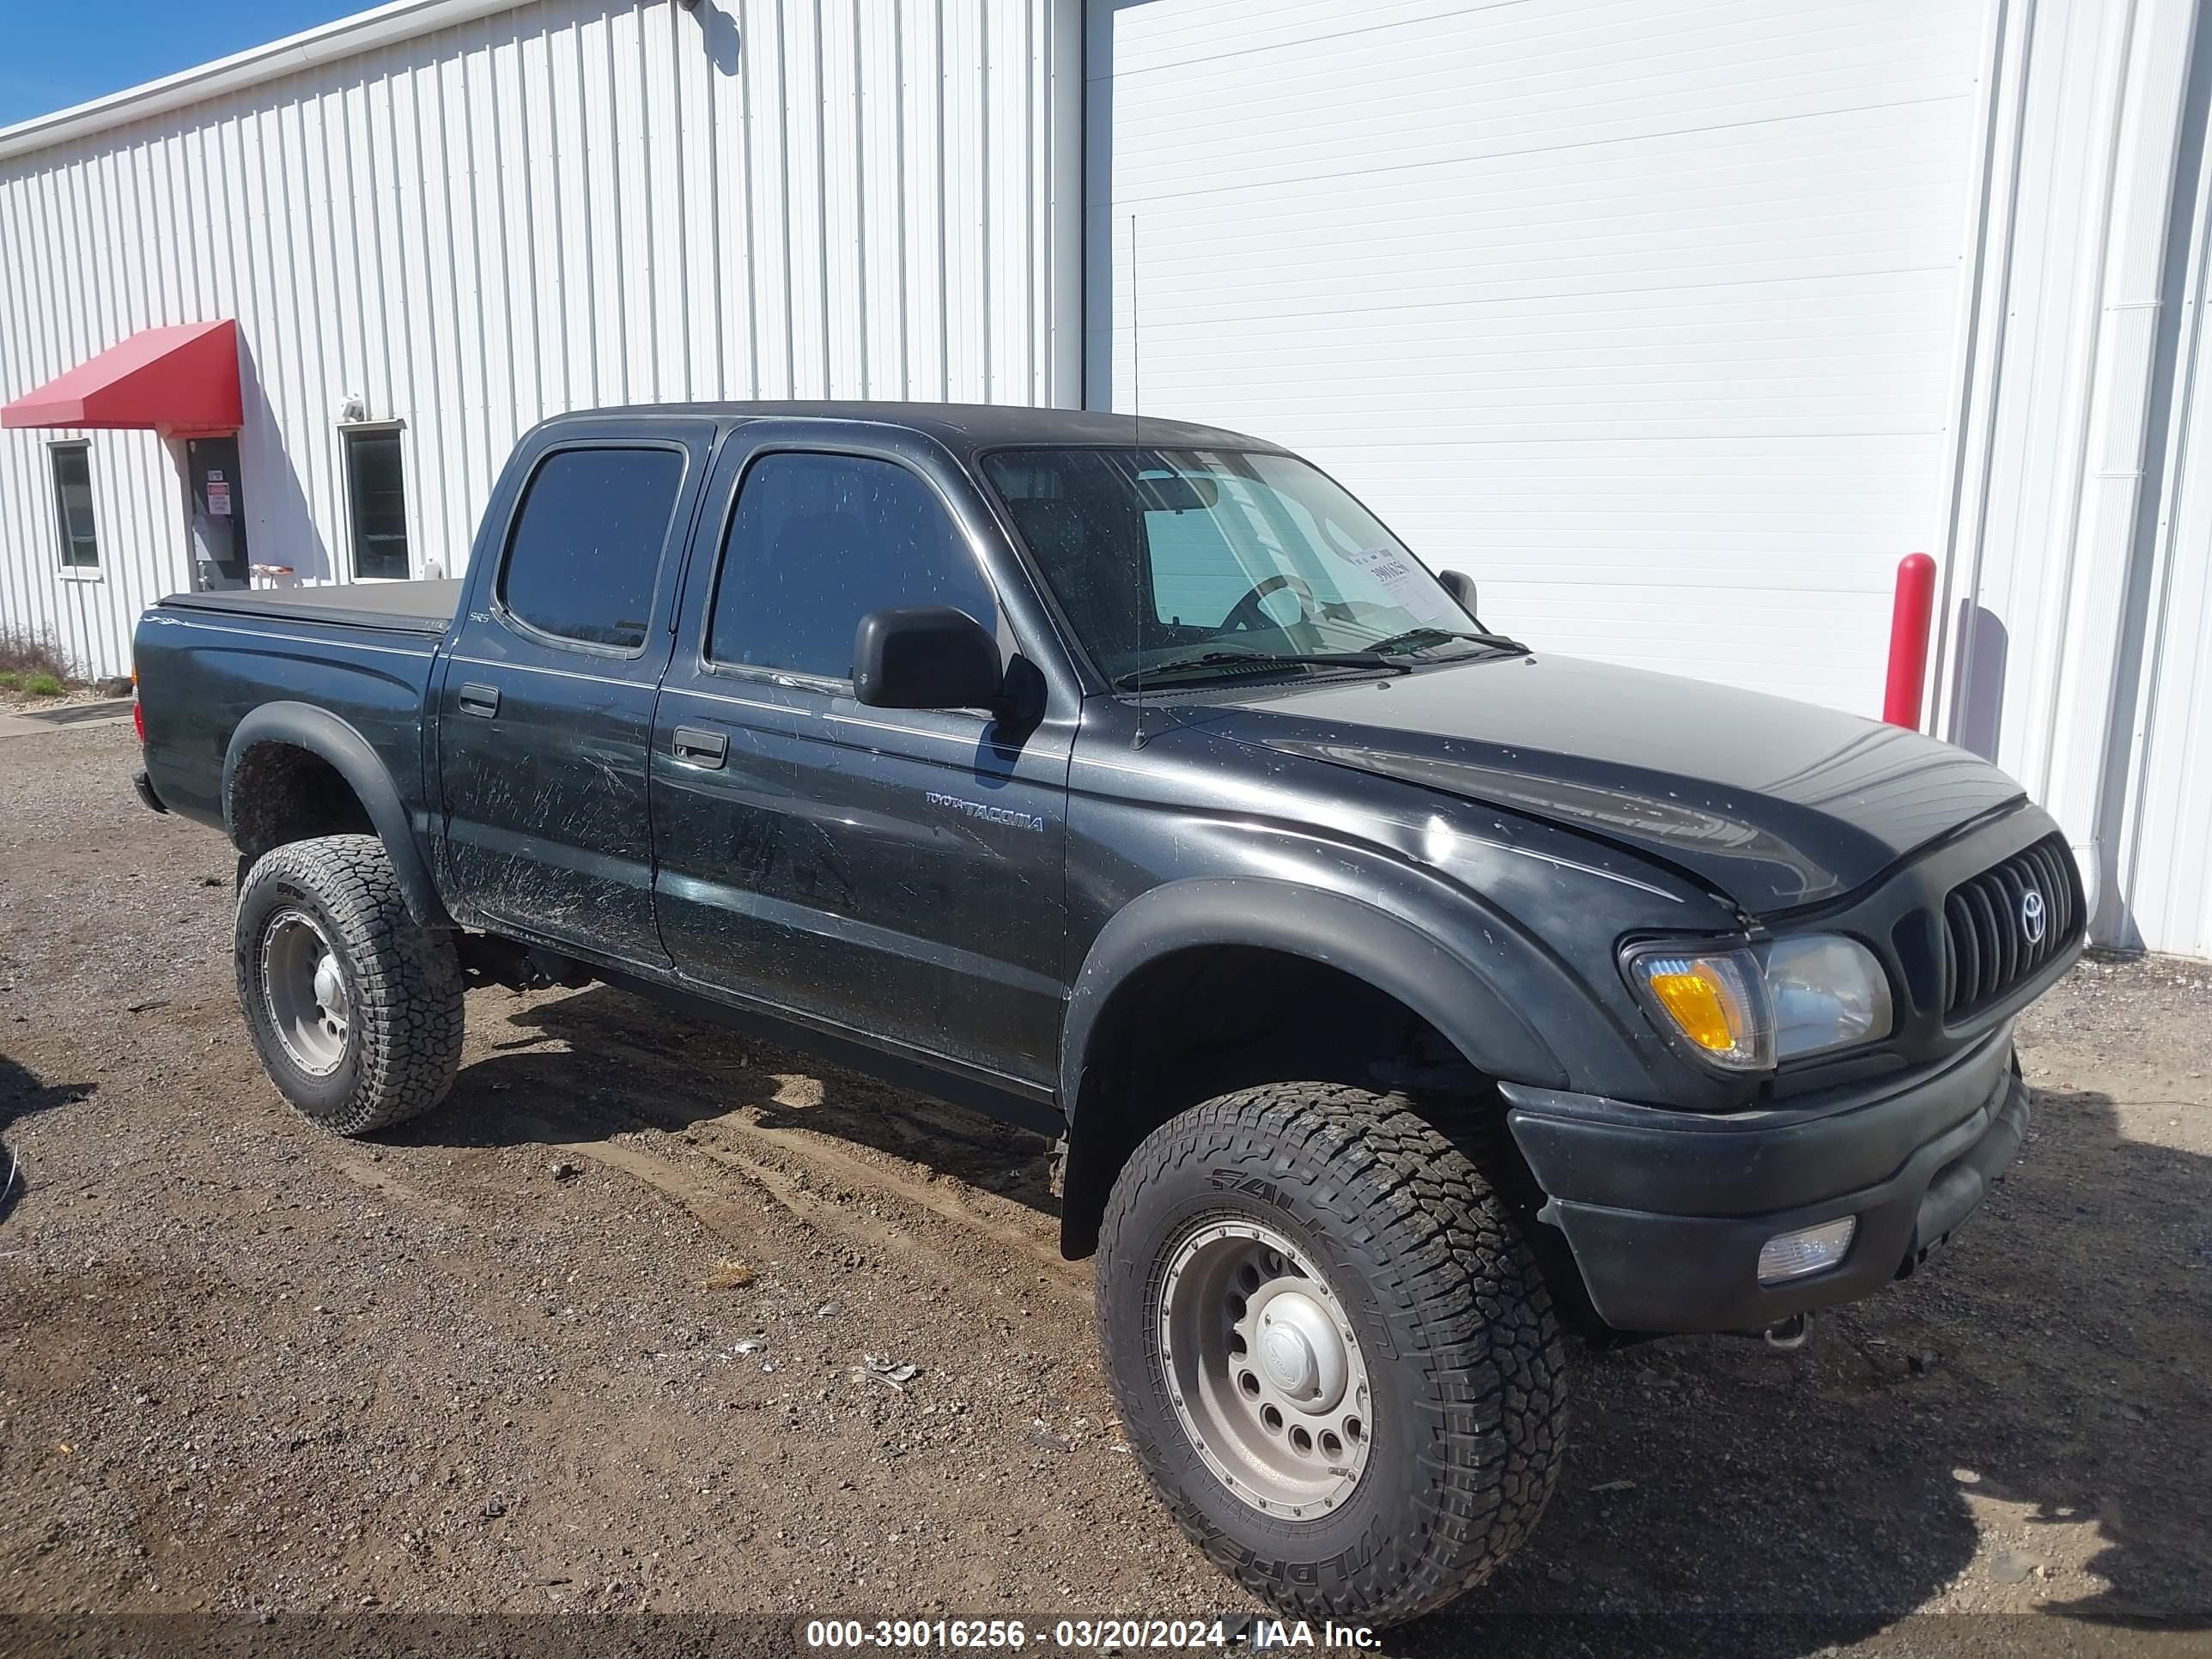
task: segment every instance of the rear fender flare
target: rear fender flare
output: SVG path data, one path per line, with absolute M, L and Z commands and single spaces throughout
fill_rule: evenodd
M 248 714 L 234 732 L 224 758 L 222 797 L 225 828 L 235 845 L 240 843 L 234 792 L 234 775 L 244 756 L 264 744 L 283 744 L 313 753 L 331 764 L 354 790 L 393 865 L 411 917 L 421 927 L 453 928 L 420 848 L 406 809 L 381 757 L 361 733 L 333 713 L 310 704 L 281 701 L 260 706 Z

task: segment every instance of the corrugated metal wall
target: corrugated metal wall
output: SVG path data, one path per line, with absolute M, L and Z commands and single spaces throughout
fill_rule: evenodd
M 2212 957 L 2212 339 L 2205 336 L 2205 305 L 2212 292 L 2212 167 L 2200 165 L 2191 271 L 2185 292 L 2185 342 L 2178 358 L 2171 471 L 2156 552 L 2146 573 L 2142 656 L 2136 696 L 2129 774 L 2113 863 L 2119 901 L 2111 933 L 2121 943 Z
M 1256 431 L 1304 449 L 1370 501 L 1427 560 L 1477 577 L 1486 621 L 1548 647 L 1875 712 L 1881 702 L 1892 574 L 1901 555 L 1939 543 L 1949 451 L 1954 355 L 1989 21 L 1984 0 L 1729 0 L 1696 6 L 1595 0 L 1517 6 L 1438 0 L 1248 6 L 1231 0 L 1099 0 L 1089 42 L 1091 399 L 1130 408 L 1133 320 L 1139 321 L 1143 407 Z
M 2194 755 L 2212 703 L 2205 663 L 2207 563 L 2212 550 L 2203 495 L 2212 485 L 2203 424 L 2203 173 L 2207 52 L 2194 0 L 2042 0 L 2005 5 L 2001 96 L 1996 118 L 1977 371 L 1958 418 L 1965 432 L 1957 526 L 1947 567 L 1935 730 L 1997 761 L 2058 817 L 2094 889 L 2093 934 L 2108 944 L 2212 956 L 2212 910 L 2203 872 L 2212 860 L 2212 773 Z
M 1079 210 L 1074 179 L 1079 7 L 1073 0 L 709 0 L 695 13 L 658 1 L 546 0 L 0 165 L 0 243 L 10 276 L 0 298 L 0 398 L 16 397 L 146 325 L 235 316 L 246 354 L 242 496 L 253 558 L 343 580 L 349 556 L 337 409 L 356 392 L 372 419 L 402 419 L 414 561 L 465 563 L 477 512 L 514 437 L 545 414 L 597 404 L 719 398 L 846 396 L 1052 404 L 1079 402 Z M 150 433 L 90 434 L 103 573 L 96 584 L 61 578 L 45 442 L 76 434 L 10 431 L 0 439 L 0 621 L 50 629 L 88 669 L 120 672 L 137 611 L 187 580 L 185 495 L 177 463 Z
M 1951 603 L 1943 617 L 1942 662 L 1933 689 L 1937 730 L 2002 764 L 2016 776 L 2045 785 L 2064 619 L 2063 598 L 2085 466 L 2089 374 L 2098 324 L 2118 118 L 2127 55 L 2126 8 L 2101 0 L 2039 0 L 2008 64 L 2004 139 L 1993 174 L 2000 200 L 1990 233 L 1997 250 L 1979 311 L 2000 326 L 1984 343 L 1989 372 L 1972 464 L 1981 483 L 1961 493 L 1961 524 L 1944 576 Z
M 2181 118 L 2160 310 L 2166 323 L 2147 440 L 2152 450 L 2134 561 L 2123 593 L 2121 657 L 2112 743 L 2124 763 L 2106 778 L 2115 901 L 2107 921 L 2109 935 L 2118 943 L 2212 957 L 2212 359 L 2204 309 L 2212 292 L 2212 147 L 2204 132 L 2212 108 L 2212 50 L 2200 12 L 2187 89 L 2177 100 Z

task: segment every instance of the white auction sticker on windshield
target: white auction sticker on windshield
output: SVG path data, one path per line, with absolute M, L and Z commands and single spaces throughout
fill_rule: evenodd
M 1449 617 L 1450 611 L 1441 588 L 1404 553 L 1393 549 L 1369 548 L 1346 550 L 1340 555 L 1350 564 L 1370 574 L 1380 587 L 1386 599 L 1422 622 L 1435 622 Z

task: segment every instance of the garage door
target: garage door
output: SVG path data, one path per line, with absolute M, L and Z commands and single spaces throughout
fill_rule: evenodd
M 1966 222 L 1983 21 L 1980 0 L 1850 0 L 1832 4 L 1423 1 L 1097 0 L 1087 39 L 1086 396 L 1092 406 L 1129 410 L 1139 345 L 1144 411 L 1214 421 L 1298 447 L 1364 496 L 1430 563 L 1475 575 L 1486 621 L 1546 647 L 1779 691 L 1870 714 L 1878 709 L 1893 570 L 1904 552 L 1939 545 L 1954 322 Z

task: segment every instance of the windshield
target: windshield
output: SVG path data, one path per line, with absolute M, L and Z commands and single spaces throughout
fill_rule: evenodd
M 1368 510 L 1326 476 L 1296 457 L 1246 451 L 1133 447 L 1024 449 L 988 455 L 982 467 L 1083 641 L 1109 679 L 1125 684 L 1151 669 L 1174 675 L 1327 665 L 1332 657 L 1372 665 L 1377 647 L 1392 654 L 1493 649 L 1482 641 L 1457 639 L 1480 626 Z

